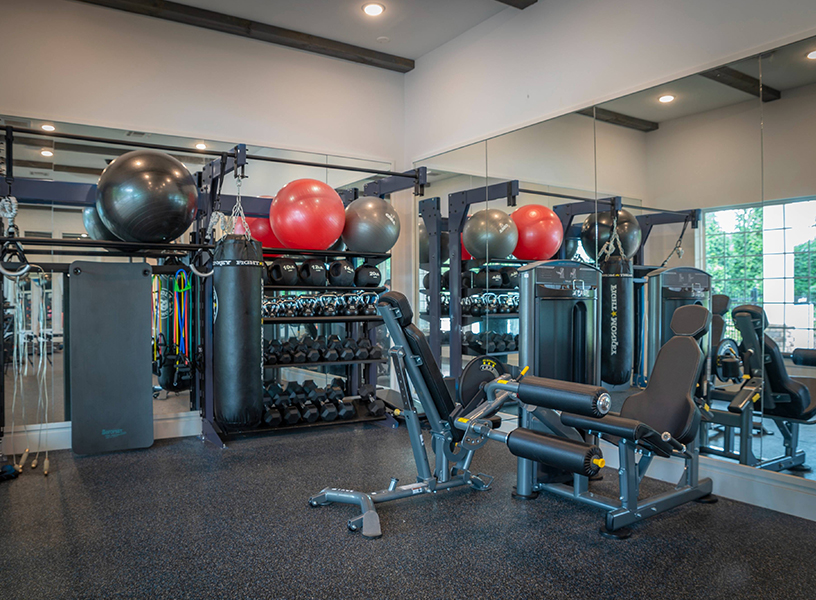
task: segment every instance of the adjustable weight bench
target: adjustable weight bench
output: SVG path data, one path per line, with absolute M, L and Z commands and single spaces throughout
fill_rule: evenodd
M 488 357 L 475 358 L 466 368 L 459 383 L 459 401 L 454 403 L 424 335 L 412 322 L 413 314 L 407 298 L 396 291 L 381 295 L 378 308 L 393 342 L 390 352 L 404 407 L 394 415 L 404 417 L 417 469 L 416 483 L 398 486 L 395 478 L 386 490 L 368 493 L 338 488 L 326 488 L 308 500 L 312 508 L 338 502 L 360 506 L 361 514 L 348 521 L 348 528 L 370 538 L 380 537 L 381 529 L 375 504 L 466 485 L 478 490 L 488 489 L 493 477 L 471 471 L 471 464 L 476 451 L 490 441 L 505 445 L 513 455 L 587 478 L 596 475 L 604 465 L 600 448 L 579 438 L 572 439 L 520 427 L 509 432 L 499 431 L 497 414 L 506 401 L 517 399 L 527 405 L 600 421 L 610 408 L 610 397 L 604 388 L 521 375 L 515 378 L 506 373 L 508 369 L 498 361 Z M 639 423 L 621 418 L 622 425 L 637 429 L 645 444 L 652 444 L 662 453 L 672 453 L 674 441 Z M 430 427 L 435 464 L 431 467 L 424 442 L 418 414 L 409 382 L 423 408 Z
M 520 423 L 522 427 L 547 431 L 574 439 L 582 439 L 588 435 L 595 435 L 617 446 L 619 451 L 619 497 L 613 498 L 605 497 L 590 489 L 590 477 L 576 472 L 571 477 L 536 467 L 533 462 L 521 456 L 518 461 L 516 498 L 529 499 L 537 497 L 539 491 L 547 491 L 607 510 L 605 525 L 600 532 L 607 537 L 624 538 L 630 535 L 627 526 L 685 503 L 696 500 L 717 501 L 711 496 L 712 484 L 710 479 L 699 479 L 699 454 L 697 442 L 701 413 L 694 396 L 705 362 L 699 341 L 708 331 L 712 316 L 707 309 L 697 304 L 679 307 L 674 313 L 670 326 L 675 335 L 659 351 L 646 388 L 626 399 L 619 414 L 609 413 L 601 419 L 543 409 L 521 410 Z M 655 456 L 681 458 L 685 464 L 684 474 L 674 489 L 648 498 L 643 501 L 639 500 L 639 486 Z

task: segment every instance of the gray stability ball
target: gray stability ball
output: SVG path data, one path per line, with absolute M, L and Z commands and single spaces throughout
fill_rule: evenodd
M 101 175 L 97 186 L 96 207 L 102 222 L 114 235 L 125 241 L 152 243 L 169 242 L 176 239 L 188 229 L 195 217 L 198 191 L 192 175 L 180 161 L 164 153 L 152 150 L 136 150 L 121 155 L 108 165 Z
M 104 224 L 98 214 L 95 203 L 96 197 L 96 188 L 91 188 L 86 197 L 86 201 L 89 205 L 83 209 L 83 223 L 87 233 L 91 239 L 107 241 L 120 241 Z
M 474 213 L 468 220 L 463 229 L 463 242 L 466 250 L 476 259 L 504 259 L 513 253 L 518 241 L 518 229 L 510 215 L 498 209 L 486 209 Z
M 418 228 L 419 242 L 419 260 L 421 264 L 425 264 L 429 262 L 429 235 L 425 226 L 424 221 L 420 219 Z M 439 233 L 441 250 L 441 263 L 449 262 L 449 232 L 445 231 Z
M 614 216 L 611 211 L 603 211 L 596 214 L 589 215 L 583 223 L 580 234 L 582 245 L 586 254 L 593 260 L 597 259 L 597 255 L 610 238 L 614 221 Z M 616 228 L 626 258 L 630 259 L 636 254 L 641 244 L 642 232 L 636 217 L 622 208 L 618 213 Z M 616 244 L 612 255 L 619 256 L 620 251 Z
M 381 253 L 388 252 L 397 241 L 400 231 L 400 223 L 398 215 L 389 202 L 377 197 L 361 197 L 349 204 L 345 211 L 345 224 L 341 237 L 350 252 L 374 252 Z

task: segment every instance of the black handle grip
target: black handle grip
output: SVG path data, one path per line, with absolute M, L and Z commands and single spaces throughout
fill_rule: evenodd
M 518 384 L 518 399 L 523 403 L 587 416 L 600 417 L 608 413 L 610 406 L 610 399 L 606 390 L 602 387 L 574 383 L 531 376 L 526 376 Z
M 556 468 L 586 476 L 594 476 L 603 467 L 604 463 L 601 451 L 597 446 L 557 437 L 523 428 L 517 428 L 508 435 L 507 445 L 511 453 L 516 456 L 543 463 Z

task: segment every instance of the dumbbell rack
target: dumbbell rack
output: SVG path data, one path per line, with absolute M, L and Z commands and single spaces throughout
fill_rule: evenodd
M 357 339 L 364 335 L 376 344 L 376 327 L 384 321 L 380 315 L 317 315 L 319 316 L 263 317 L 264 340 L 278 339 L 284 342 L 291 336 L 285 332 L 288 326 L 297 327 L 303 325 L 331 326 L 342 323 L 345 336 Z M 342 361 L 322 361 L 264 365 L 264 383 L 281 380 L 280 374 L 285 369 L 295 369 L 323 374 L 330 368 L 337 367 L 345 369 L 346 392 L 347 397 L 357 395 L 362 383 L 377 384 L 377 366 L 388 362 L 387 349 L 384 348 L 383 358 Z M 357 267 L 364 263 L 377 265 L 390 258 L 389 254 L 336 252 L 328 251 L 316 252 L 264 249 L 264 254 L 300 260 L 305 257 L 322 259 L 327 262 L 342 258 L 349 260 Z M 297 285 L 293 286 L 264 285 L 264 294 L 279 297 L 304 294 L 370 292 L 378 294 L 386 291 L 386 287 L 324 286 Z M 384 420 L 384 416 L 371 416 L 360 403 L 355 402 L 356 415 L 351 419 L 320 420 L 310 423 L 303 421 L 296 424 L 271 427 L 265 424 L 259 427 L 243 433 L 283 432 L 328 426 Z M 344 337 L 339 331 L 330 331 L 325 334 L 334 333 Z M 331 374 L 333 378 L 339 375 Z

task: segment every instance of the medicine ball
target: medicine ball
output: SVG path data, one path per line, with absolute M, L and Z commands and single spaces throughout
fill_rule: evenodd
M 603 211 L 596 214 L 589 215 L 582 225 L 580 236 L 585 253 L 594 260 L 599 252 L 610 238 L 613 224 L 615 221 L 613 211 Z M 642 234 L 637 218 L 626 210 L 621 209 L 618 213 L 616 228 L 626 258 L 632 258 L 640 247 Z M 620 251 L 616 246 L 611 255 L 620 255 Z
M 303 262 L 299 269 L 299 274 L 300 280 L 304 285 L 313 286 L 326 286 L 327 277 L 325 264 L 319 259 L 310 259 Z
M 328 278 L 330 285 L 335 286 L 349 287 L 354 285 L 355 271 L 353 265 L 347 260 L 338 260 L 331 263 L 328 270 Z
M 173 241 L 187 230 L 195 218 L 198 195 L 196 183 L 189 171 L 179 160 L 167 154 L 153 150 L 135 150 L 124 154 L 113 160 L 102 173 L 97 186 L 96 205 L 99 217 L 109 231 L 124 241 L 153 243 Z
M 500 272 L 495 270 L 487 270 L 483 269 L 474 274 L 473 279 L 474 287 L 478 289 L 485 289 L 489 288 L 493 289 L 502 287 L 503 278 Z
M 295 286 L 298 282 L 298 268 L 296 264 L 293 260 L 285 258 L 278 258 L 271 262 L 268 267 L 268 273 L 269 279 L 272 285 L 281 286 Z
M 355 286 L 360 287 L 378 287 L 381 280 L 381 273 L 376 267 L 369 265 L 362 265 L 356 269 L 355 273 L 354 282 Z
M 502 277 L 502 287 L 508 289 L 514 289 L 519 287 L 519 275 L 517 269 L 514 267 L 506 266 L 499 269 Z

